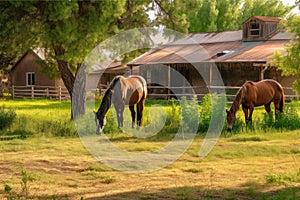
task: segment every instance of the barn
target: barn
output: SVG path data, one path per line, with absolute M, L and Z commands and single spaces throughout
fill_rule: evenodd
M 119 61 L 116 61 L 111 63 L 106 67 L 99 67 L 99 69 L 93 71 L 87 74 L 86 90 L 91 92 L 94 93 L 95 87 L 96 86 L 97 87 L 96 92 L 100 94 L 102 94 L 106 89 L 115 76 L 120 75 L 128 75 L 133 73 L 131 69 L 128 66 L 124 65 Z M 135 72 L 138 73 L 140 72 Z
M 12 98 L 31 98 L 48 97 L 57 99 L 68 98 L 70 97 L 61 78 L 57 78 L 49 79 L 46 75 L 42 73 L 42 67 L 40 61 L 44 59 L 43 52 L 41 49 L 37 50 L 32 50 L 30 49 L 22 55 L 20 59 L 14 64 L 10 72 L 10 78 L 12 90 Z
M 182 39 L 176 41 L 153 49 L 149 51 L 128 63 L 131 68 L 139 66 L 140 70 L 140 74 L 144 76 L 152 89 L 153 93 L 161 92 L 165 93 L 165 97 L 169 97 L 173 91 L 177 94 L 188 95 L 192 93 L 188 91 L 193 89 L 199 98 L 212 91 L 217 91 L 218 88 L 225 88 L 228 95 L 234 96 L 236 91 L 246 80 L 258 81 L 264 79 L 271 78 L 276 80 L 284 86 L 287 97 L 294 97 L 295 95 L 291 88 L 295 77 L 289 76 L 288 77 L 282 76 L 280 71 L 270 65 L 269 59 L 275 51 L 284 51 L 285 46 L 289 43 L 293 36 L 285 31 L 278 28 L 279 22 L 283 19 L 274 17 L 253 16 L 246 20 L 242 25 L 242 30 L 202 33 L 193 33 Z M 180 77 L 171 71 L 179 72 L 182 76 Z M 163 91 L 167 88 L 167 93 Z

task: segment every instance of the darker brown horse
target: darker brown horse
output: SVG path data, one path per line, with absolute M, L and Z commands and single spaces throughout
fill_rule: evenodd
M 236 97 L 229 111 L 226 109 L 227 115 L 226 120 L 227 118 L 228 131 L 232 130 L 234 123 L 236 119 L 236 113 L 241 104 L 245 117 L 245 123 L 252 122 L 252 116 L 254 108 L 255 107 L 264 105 L 267 112 L 270 113 L 271 109 L 270 104 L 274 101 L 275 115 L 277 111 L 283 112 L 283 108 L 285 100 L 284 91 L 282 87 L 279 83 L 274 80 L 267 79 L 257 82 L 247 81 L 240 89 L 237 93 Z
M 147 95 L 147 85 L 145 79 L 140 76 L 136 75 L 134 76 L 130 76 L 126 78 L 122 76 L 116 76 L 112 81 L 105 93 L 100 106 L 97 112 L 95 112 L 96 132 L 97 134 L 101 134 L 106 123 L 106 119 L 105 116 L 112 103 L 114 106 L 117 114 L 118 126 L 121 127 L 123 126 L 123 114 L 125 105 L 129 105 L 129 108 L 131 112 L 132 122 L 132 127 L 134 127 L 135 119 L 137 116 L 137 127 L 142 126 L 143 122 L 143 113 L 144 105 Z M 137 104 L 136 108 L 137 112 L 135 112 L 134 105 Z

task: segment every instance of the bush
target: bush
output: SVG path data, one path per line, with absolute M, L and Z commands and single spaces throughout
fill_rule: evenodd
M 200 105 L 200 116 L 199 123 L 198 132 L 207 132 L 210 126 L 215 126 L 214 129 L 219 129 L 217 128 L 223 129 L 224 125 L 225 113 L 225 104 L 226 100 L 225 96 L 220 96 L 222 97 L 217 96 L 217 94 L 209 94 L 204 96 Z M 211 124 L 212 118 L 213 116 L 214 118 L 213 120 L 214 124 Z M 221 127 L 216 127 L 218 126 L 223 126 Z
M 191 101 L 188 102 L 186 98 L 187 97 L 182 97 L 181 104 L 182 115 L 182 119 L 183 125 L 182 123 L 183 129 L 186 133 L 187 132 L 195 133 L 197 131 L 199 123 L 199 106 L 197 100 L 197 96 L 194 96 Z
M 77 131 L 75 125 L 72 121 L 67 120 L 61 121 L 57 121 L 45 120 L 40 122 L 39 121 L 38 130 L 35 131 L 38 131 L 40 133 L 45 134 L 50 136 L 67 137 L 71 137 L 79 135 L 77 133 Z
M 269 129 L 271 128 L 280 130 L 284 129 L 285 130 L 293 130 L 300 129 L 300 118 L 295 107 L 296 107 L 295 102 L 290 102 L 292 103 L 286 104 L 286 105 L 283 113 L 277 112 L 277 114 L 276 119 L 275 119 L 273 114 L 264 113 L 263 118 L 264 119 L 260 122 L 260 126 L 264 129 Z
M 171 109 L 166 110 L 167 112 L 166 120 L 165 123 L 164 128 L 160 131 L 163 133 L 175 133 L 178 131 L 180 124 L 182 118 L 180 109 L 178 102 L 174 99 L 172 98 L 170 102 L 171 104 Z
M 0 130 L 3 130 L 7 128 L 11 127 L 11 126 L 13 122 L 16 117 L 16 114 L 14 110 L 12 109 L 6 109 L 3 105 L 0 109 Z

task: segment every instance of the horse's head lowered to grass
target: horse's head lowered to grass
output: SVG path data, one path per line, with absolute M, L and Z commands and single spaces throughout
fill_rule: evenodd
M 131 112 L 132 122 L 132 127 L 134 127 L 135 119 L 138 127 L 143 126 L 143 113 L 144 105 L 147 95 L 147 86 L 146 82 L 142 76 L 134 75 L 126 78 L 122 76 L 116 76 L 112 81 L 105 93 L 100 106 L 97 112 L 95 112 L 96 132 L 97 134 L 101 134 L 106 123 L 106 119 L 105 116 L 112 103 L 114 106 L 116 111 L 118 123 L 118 128 L 123 127 L 123 114 L 125 105 L 129 105 L 129 108 Z M 136 113 L 134 107 L 134 106 L 136 103 Z
M 246 123 L 252 122 L 252 116 L 254 108 L 255 107 L 264 105 L 266 112 L 270 113 L 271 109 L 270 104 L 274 101 L 275 113 L 276 115 L 277 111 L 283 112 L 283 109 L 285 101 L 284 91 L 281 85 L 276 81 L 271 79 L 268 79 L 257 82 L 247 81 L 240 89 L 237 93 L 233 103 L 229 111 L 226 109 L 227 114 L 226 118 L 227 122 L 227 130 L 230 131 L 232 130 L 234 123 L 236 119 L 236 113 L 239 109 L 241 104 L 244 114 Z
M 95 116 L 96 130 L 96 134 L 99 135 L 103 132 L 104 127 L 106 124 L 106 117 L 104 116 L 97 116 L 97 114 L 98 113 L 94 112 Z

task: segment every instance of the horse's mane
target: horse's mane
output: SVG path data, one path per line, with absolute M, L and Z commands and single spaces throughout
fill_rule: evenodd
M 249 84 L 254 84 L 250 81 L 247 81 L 246 83 L 242 85 L 242 86 L 238 91 L 236 94 L 236 96 L 231 107 L 231 110 L 235 112 L 238 110 L 244 96 L 245 91 L 247 90 L 246 85 L 246 84 L 251 83 Z
M 97 115 L 102 115 L 103 117 L 109 108 L 111 104 L 112 92 L 112 91 L 115 86 L 119 81 L 121 77 L 122 76 L 116 76 L 112 81 L 105 92 L 105 93 L 100 106 L 97 112 Z
M 106 92 L 109 90 L 113 89 L 115 86 L 119 81 L 121 77 L 122 76 L 118 76 L 114 77 L 114 78 L 108 87 Z

